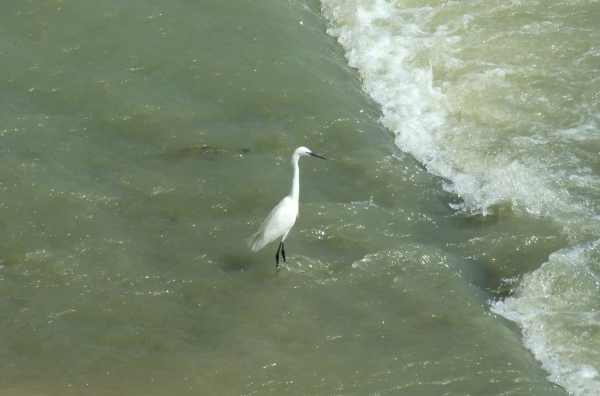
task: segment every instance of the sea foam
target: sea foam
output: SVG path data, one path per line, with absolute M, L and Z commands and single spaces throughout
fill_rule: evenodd
M 600 318 L 596 310 L 600 304 L 597 236 L 600 232 L 598 191 L 600 187 L 596 157 L 599 151 L 600 121 L 596 110 L 598 97 L 591 93 L 600 91 L 600 80 L 590 59 L 597 59 L 597 52 L 590 50 L 600 38 L 599 29 L 582 27 L 576 18 L 568 16 L 586 12 L 584 2 L 561 2 L 554 11 L 519 3 L 470 1 L 435 5 L 413 2 L 405 9 L 400 3 L 381 0 L 322 0 L 323 15 L 330 21 L 329 34 L 337 38 L 345 50 L 348 64 L 360 72 L 364 91 L 382 107 L 382 123 L 394 134 L 396 146 L 413 156 L 431 172 L 446 179 L 445 189 L 464 200 L 452 208 L 465 213 L 487 215 L 506 205 L 518 215 L 546 217 L 560 224 L 572 246 L 554 253 L 542 267 L 523 278 L 514 296 L 492 305 L 492 310 L 518 323 L 523 330 L 524 342 L 549 373 L 551 379 L 576 395 L 600 394 L 600 346 L 597 341 Z M 564 15 L 556 14 L 562 7 L 570 12 Z

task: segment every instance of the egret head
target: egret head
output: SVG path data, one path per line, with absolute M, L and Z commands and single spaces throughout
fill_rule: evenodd
M 322 156 L 312 152 L 312 151 L 305 147 L 300 147 L 294 151 L 294 156 L 312 156 L 323 159 L 327 159 Z

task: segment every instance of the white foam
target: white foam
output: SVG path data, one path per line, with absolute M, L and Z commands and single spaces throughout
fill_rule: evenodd
M 510 98 L 519 95 L 521 88 L 506 78 L 522 72 L 518 65 L 492 64 L 475 60 L 468 64 L 453 55 L 467 48 L 458 29 L 476 18 L 472 15 L 462 15 L 433 26 L 431 20 L 447 9 L 428 7 L 403 9 L 383 0 L 359 1 L 323 0 L 323 13 L 332 23 L 328 32 L 337 38 L 345 49 L 349 65 L 358 69 L 363 79 L 363 88 L 381 107 L 383 114 L 381 122 L 396 135 L 395 142 L 400 149 L 413 155 L 431 172 L 450 180 L 445 188 L 463 198 L 464 202 L 458 209 L 472 213 L 488 214 L 496 204 L 509 203 L 515 210 L 535 214 L 584 210 L 580 204 L 572 201 L 563 181 L 564 175 L 551 173 L 554 162 L 561 159 L 554 147 L 544 148 L 549 142 L 545 129 L 533 136 L 528 133 L 511 135 L 507 128 L 531 128 L 538 119 L 528 113 L 539 110 L 535 104 L 549 101 L 543 94 L 530 99 L 532 109 L 521 110 L 520 99 Z M 598 129 L 593 122 L 584 128 L 597 134 Z M 461 73 L 463 79 L 453 82 L 454 74 Z M 433 67 L 444 70 L 434 78 Z M 569 152 L 564 152 L 564 163 L 569 162 Z M 523 117 L 522 127 L 514 121 Z M 476 96 L 484 92 L 485 96 L 479 101 Z
M 600 266 L 597 261 L 600 256 L 600 241 L 572 249 L 566 249 L 551 255 L 549 261 L 538 270 L 526 276 L 514 296 L 492 304 L 492 311 L 516 322 L 522 327 L 525 345 L 543 365 L 544 369 L 550 373 L 549 379 L 563 386 L 573 395 L 584 396 L 600 394 L 600 376 L 597 369 L 600 365 L 600 358 L 597 347 L 599 342 L 597 335 L 600 324 Z
M 383 115 L 381 121 L 395 136 L 396 146 L 413 156 L 431 172 L 449 180 L 444 188 L 462 198 L 464 203 L 454 206 L 455 210 L 486 215 L 507 204 L 517 213 L 552 218 L 564 228 L 573 247 L 552 255 L 548 263 L 525 278 L 515 296 L 493 306 L 494 311 L 522 325 L 525 342 L 550 374 L 550 378 L 576 395 L 600 394 L 600 344 L 576 331 L 592 333 L 600 326 L 600 318 L 594 312 L 600 305 L 596 245 L 587 243 L 600 235 L 600 178 L 595 172 L 599 150 L 600 119 L 597 115 L 597 99 L 584 93 L 577 101 L 565 94 L 578 85 L 588 84 L 587 92 L 598 92 L 600 81 L 590 59 L 598 54 L 588 50 L 597 39 L 591 35 L 566 36 L 577 30 L 551 20 L 517 25 L 518 20 L 506 22 L 505 31 L 494 30 L 505 18 L 505 11 L 531 13 L 530 5 L 519 2 L 481 2 L 477 8 L 465 2 L 445 2 L 434 6 L 424 2 L 422 7 L 402 8 L 399 3 L 382 0 L 322 0 L 323 14 L 330 22 L 329 32 L 344 47 L 349 65 L 358 69 L 366 92 L 381 106 Z M 556 54 L 563 42 L 569 42 L 569 51 L 585 36 L 589 43 L 581 43 L 584 55 L 575 61 L 580 80 L 574 81 L 572 64 L 558 62 Z M 557 36 L 563 39 L 546 54 L 531 45 L 536 40 L 551 40 Z M 498 25 L 489 24 L 495 13 L 501 15 Z M 531 88 L 535 81 L 542 81 L 543 88 Z M 525 53 L 514 47 L 523 43 Z M 359 261 L 352 266 L 363 266 L 366 261 Z M 549 13 L 538 18 L 555 18 Z

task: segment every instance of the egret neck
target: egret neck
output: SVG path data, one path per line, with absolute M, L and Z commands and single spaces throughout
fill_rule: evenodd
M 295 152 L 292 158 L 293 172 L 293 176 L 292 187 L 289 195 L 296 204 L 297 217 L 299 214 L 298 210 L 299 202 L 299 162 L 300 154 L 297 152 Z

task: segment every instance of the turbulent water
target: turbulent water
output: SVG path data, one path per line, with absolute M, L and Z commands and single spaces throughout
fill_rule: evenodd
M 493 304 L 491 310 L 515 321 L 522 327 L 525 344 L 550 374 L 550 379 L 574 394 L 600 394 L 600 293 L 599 241 L 600 231 L 599 203 L 600 103 L 600 5 L 597 1 L 522 2 L 518 1 L 408 2 L 324 0 L 325 15 L 333 23 L 329 32 L 338 38 L 346 51 L 349 64 L 360 71 L 364 89 L 383 109 L 382 123 L 394 134 L 397 147 L 411 154 L 433 173 L 449 180 L 444 188 L 464 200 L 452 207 L 461 213 L 489 215 L 507 210 L 514 216 L 543 218 L 555 224 L 569 241 L 561 250 L 559 245 L 542 266 L 518 279 L 506 279 L 515 286 L 515 295 Z M 533 233 L 524 244 L 535 242 L 539 237 Z
M 600 395 L 600 263 L 600 3 L 593 1 L 486 1 L 442 2 L 362 0 L 108 1 L 33 0 L 0 2 L 0 295 L 0 387 L 2 395 L 217 394 Z M 301 158 L 300 216 L 286 240 L 287 262 L 275 270 L 275 243 L 254 254 L 244 242 L 291 187 L 291 153 L 303 145 L 329 159 Z

